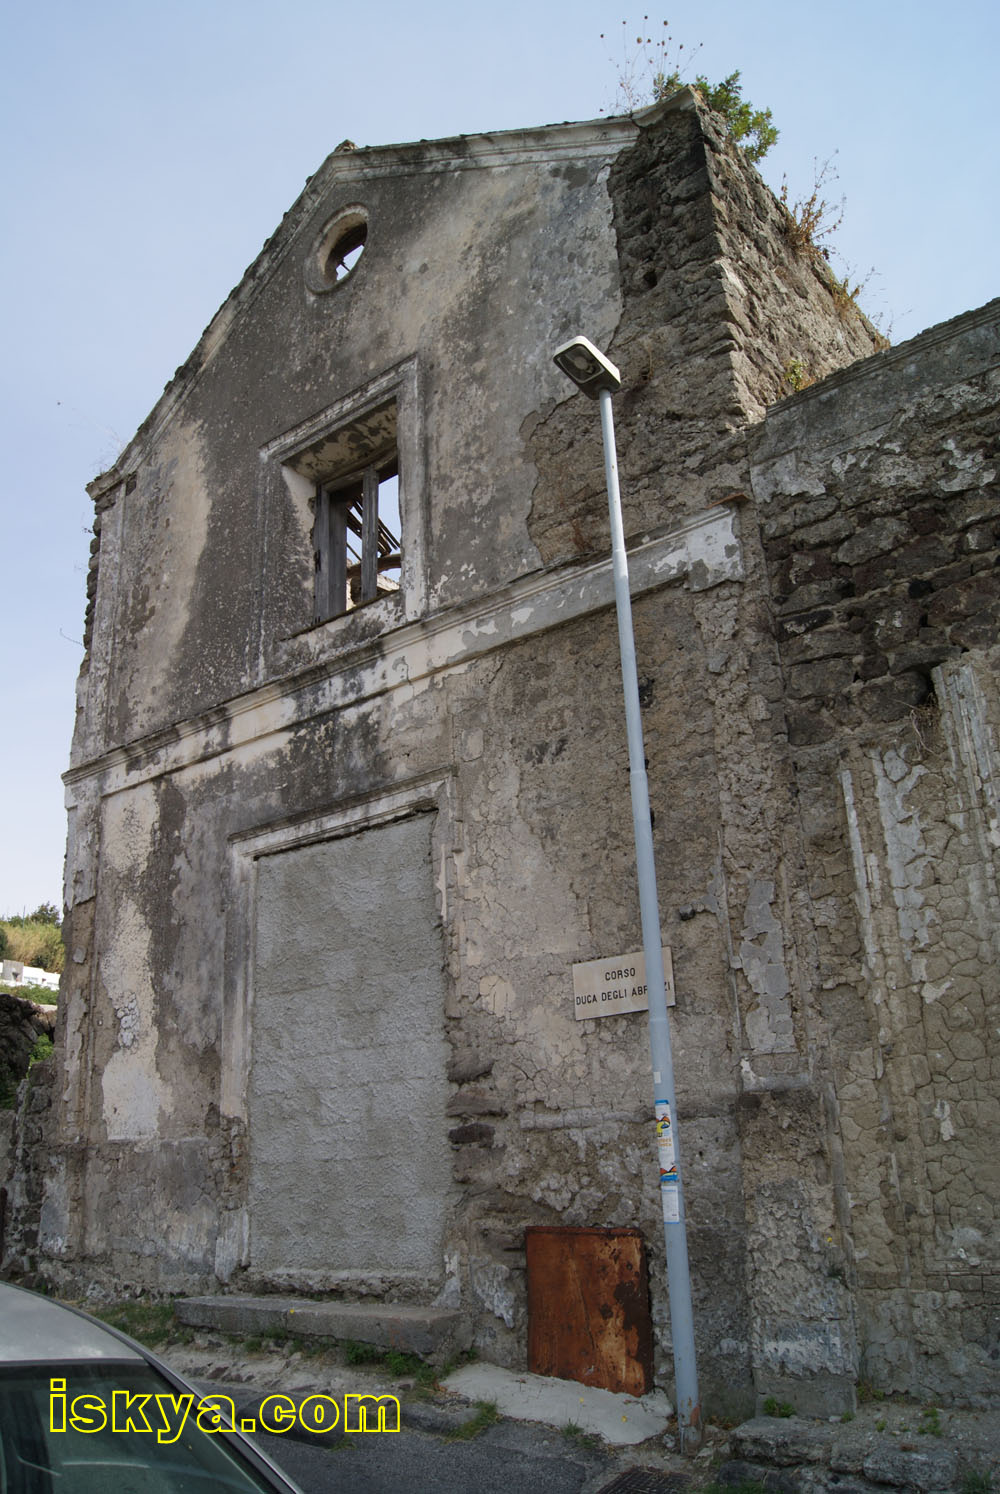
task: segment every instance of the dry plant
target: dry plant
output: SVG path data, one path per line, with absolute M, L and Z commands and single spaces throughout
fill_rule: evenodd
M 783 177 L 779 199 L 785 215 L 785 233 L 796 248 L 803 249 L 810 247 L 829 260 L 829 250 L 820 241 L 833 235 L 839 228 L 843 220 L 845 200 L 842 196 L 838 203 L 830 203 L 822 194 L 838 179 L 830 157 L 821 165 L 814 159 L 814 180 L 810 195 L 789 205 L 789 194 L 787 178 Z
M 617 73 L 617 89 L 611 113 L 629 113 L 661 98 L 681 87 L 681 67 L 692 59 L 702 47 L 700 43 L 683 58 L 684 44 L 675 42 L 669 31 L 669 21 L 661 22 L 661 33 L 654 41 L 649 15 L 643 15 L 641 27 L 631 27 L 627 20 L 622 20 L 621 59 L 609 58 Z M 600 33 L 601 41 L 611 40 L 607 33 Z
M 684 45 L 675 42 L 669 31 L 669 22 L 662 21 L 662 33 L 656 41 L 650 34 L 649 15 L 644 15 L 640 34 L 632 41 L 628 21 L 623 21 L 622 62 L 609 59 L 617 69 L 618 88 L 614 104 L 615 112 L 633 112 L 638 108 L 664 100 L 688 85 L 681 72 L 682 63 L 688 66 L 701 47 L 701 43 L 683 58 Z M 728 133 L 751 163 L 757 164 L 777 140 L 778 134 L 769 109 L 759 110 L 742 97 L 741 75 L 737 69 L 715 85 L 704 75 L 698 75 L 690 85 L 700 93 L 706 105 L 724 118 Z

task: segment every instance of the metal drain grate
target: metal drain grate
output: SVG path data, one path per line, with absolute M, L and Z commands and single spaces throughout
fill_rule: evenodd
M 690 1480 L 688 1475 L 666 1473 L 653 1469 L 636 1467 L 627 1470 L 601 1489 L 597 1494 L 684 1494 L 689 1487 Z

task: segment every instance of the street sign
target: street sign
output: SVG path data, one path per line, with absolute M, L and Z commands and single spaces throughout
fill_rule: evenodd
M 644 952 L 640 951 L 633 953 L 573 964 L 574 1012 L 577 1020 L 645 1011 L 649 1009 Z M 675 1005 L 670 947 L 662 947 L 666 1001 L 667 1007 Z

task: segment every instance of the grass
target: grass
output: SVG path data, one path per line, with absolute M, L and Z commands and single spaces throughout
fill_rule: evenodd
M 445 1440 L 449 1442 L 472 1440 L 499 1420 L 499 1412 L 495 1402 L 477 1401 L 475 1415 L 461 1425 L 445 1434 Z
M 29 1071 L 36 1063 L 41 1062 L 50 1057 L 54 1050 L 54 1044 L 52 1039 L 47 1033 L 40 1033 L 37 1038 L 31 1053 L 29 1061 Z
M 939 1409 L 932 1405 L 924 1409 L 921 1413 L 921 1418 L 916 1429 L 917 1434 L 939 1437 L 943 1436 L 943 1429 L 941 1425 Z
M 575 1422 L 569 1421 L 561 1429 L 562 1435 L 567 1441 L 572 1442 L 584 1449 L 598 1450 L 601 1446 L 601 1439 L 595 1434 L 586 1432 Z
M 377 1346 L 359 1341 L 345 1340 L 341 1346 L 346 1363 L 350 1365 L 380 1365 L 385 1357 L 385 1351 Z
M 434 1387 L 440 1377 L 447 1374 L 454 1367 L 451 1363 L 439 1371 L 416 1355 L 392 1349 L 387 1350 L 378 1346 L 356 1341 L 348 1340 L 342 1342 L 341 1347 L 346 1363 L 350 1365 L 363 1365 L 381 1369 L 396 1378 L 412 1377 L 420 1388 L 428 1390 Z
M 413 1379 L 417 1391 L 426 1396 L 459 1365 L 473 1361 L 476 1357 L 475 1351 L 465 1351 L 451 1358 L 438 1368 L 414 1354 L 351 1340 L 344 1340 L 339 1344 L 345 1360 L 348 1365 L 362 1365 L 381 1370 L 396 1378 L 408 1377 Z
M 174 1317 L 172 1302 L 134 1299 L 95 1306 L 88 1304 L 87 1309 L 92 1315 L 118 1329 L 148 1347 L 156 1347 L 165 1343 L 190 1343 L 194 1336 L 193 1330 L 178 1323 Z
M 959 1486 L 960 1494 L 993 1494 L 994 1486 L 992 1475 L 988 1472 L 970 1469 L 965 1473 Z
M 814 179 L 811 195 L 790 203 L 787 180 L 783 178 L 779 199 L 785 215 L 784 228 L 789 241 L 799 250 L 811 249 L 820 255 L 824 253 L 819 241 L 835 234 L 842 224 L 844 203 L 843 197 L 838 204 L 830 202 L 821 195 L 837 178 L 830 159 L 821 166 L 814 161 Z
M 250 1355 L 277 1350 L 310 1358 L 339 1349 L 346 1364 L 380 1370 L 396 1379 L 411 1378 L 418 1392 L 427 1395 L 457 1364 L 475 1358 L 472 1353 L 462 1354 L 438 1369 L 414 1354 L 351 1340 L 336 1343 L 330 1340 L 300 1338 L 283 1324 L 247 1335 L 222 1334 L 223 1338 Z M 171 1301 L 156 1301 L 139 1298 L 86 1307 L 91 1314 L 151 1348 L 171 1344 L 191 1344 L 196 1330 L 176 1322 Z M 487 1403 L 481 1403 L 471 1431 L 463 1431 L 462 1436 L 475 1436 L 490 1420 L 483 1408 Z M 497 1419 L 494 1405 L 492 1419 Z
M 398 1378 L 410 1376 L 420 1383 L 434 1383 L 438 1377 L 437 1370 L 414 1354 L 389 1349 L 385 1355 L 385 1364 L 390 1373 Z
M 788 1418 L 795 1416 L 795 1408 L 787 1402 L 780 1402 L 774 1397 L 769 1397 L 764 1400 L 762 1408 L 764 1415 L 780 1418 Z

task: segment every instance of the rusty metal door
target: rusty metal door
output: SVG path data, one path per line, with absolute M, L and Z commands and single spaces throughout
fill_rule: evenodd
M 529 1227 L 526 1231 L 527 1281 L 529 1322 L 528 1367 L 531 1372 L 565 1378 L 618 1392 L 642 1395 L 652 1388 L 652 1334 L 645 1246 L 640 1231 L 631 1228 Z

